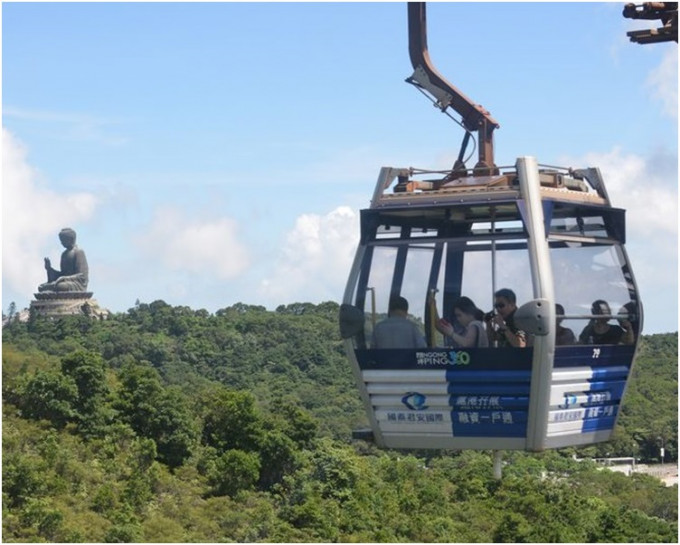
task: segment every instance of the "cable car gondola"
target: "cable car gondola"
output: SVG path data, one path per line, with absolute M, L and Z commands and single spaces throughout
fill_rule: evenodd
M 625 210 L 613 207 L 598 168 L 575 169 L 541 165 L 532 157 L 520 157 L 508 168 L 494 165 L 492 132 L 498 125 L 488 112 L 468 99 L 434 70 L 427 55 L 424 3 L 409 3 L 409 48 L 415 73 L 408 80 L 430 97 L 443 112 L 449 107 L 460 113 L 466 132 L 458 162 L 448 171 L 382 167 L 369 208 L 361 210 L 360 239 L 340 310 L 340 330 L 370 423 L 372 439 L 381 447 L 405 449 L 509 449 L 533 451 L 606 441 L 611 437 L 632 366 L 642 324 L 642 308 L 625 246 Z M 519 302 L 514 321 L 529 335 L 528 347 L 461 348 L 447 345 L 435 328 L 432 296 L 445 319 L 453 323 L 452 303 L 463 294 L 488 309 L 498 288 L 512 288 Z M 410 319 L 419 325 L 428 345 L 418 348 L 374 348 L 371 341 L 373 327 L 386 316 L 388 301 L 397 294 L 409 300 Z M 615 326 L 617 320 L 633 323 L 636 335 L 626 344 L 600 344 L 584 335 L 578 344 L 558 345 L 556 339 L 556 303 L 566 310 L 559 320 L 577 336 L 596 320 Z M 477 131 L 478 163 L 470 170 L 462 162 L 472 132 Z

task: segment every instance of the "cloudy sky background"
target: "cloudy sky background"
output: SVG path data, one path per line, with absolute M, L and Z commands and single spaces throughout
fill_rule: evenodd
M 26 308 L 45 275 L 42 257 L 58 262 L 61 249 L 56 233 L 65 225 L 75 228 L 90 265 L 90 287 L 100 305 L 118 312 L 155 299 L 213 312 L 238 302 L 274 307 L 294 302 L 340 300 L 358 239 L 358 210 L 368 205 L 380 166 L 448 168 L 456 157 L 462 131 L 403 80 L 412 73 L 408 56 L 405 5 L 396 3 L 300 4 L 104 4 L 2 3 L 2 305 Z M 628 42 L 626 31 L 654 25 L 622 18 L 623 3 L 428 3 L 428 40 L 432 60 L 442 74 L 490 111 L 502 126 L 495 134 L 497 163 L 510 166 L 520 155 L 533 155 L 543 164 L 601 168 L 614 204 L 628 210 L 628 249 L 645 306 L 645 332 L 677 331 L 677 199 L 678 56 L 675 42 L 643 46 Z

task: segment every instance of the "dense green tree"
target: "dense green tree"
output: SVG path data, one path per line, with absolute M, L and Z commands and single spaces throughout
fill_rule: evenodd
M 92 434 L 102 433 L 107 421 L 113 417 L 108 410 L 107 399 L 109 392 L 105 363 L 99 354 L 89 351 L 80 350 L 62 358 L 61 363 L 61 370 L 63 375 L 73 380 L 77 389 L 77 397 L 74 403 L 74 408 L 78 415 L 78 422 L 83 433 Z
M 2 458 L 3 475 L 2 486 L 3 498 L 7 499 L 10 506 L 20 506 L 34 498 L 39 496 L 45 492 L 45 482 L 41 474 L 42 464 L 41 460 L 33 457 L 16 452 L 5 453 Z
M 76 421 L 78 414 L 76 409 L 78 402 L 78 388 L 74 379 L 55 371 L 43 371 L 39 370 L 20 387 L 17 393 L 17 405 L 21 410 L 23 415 L 28 418 L 49 420 L 55 427 L 62 428 L 70 422 Z
M 346 499 L 350 497 L 359 477 L 359 470 L 356 459 L 348 449 L 334 447 L 329 441 L 322 441 L 323 448 L 316 449 L 311 459 L 313 473 L 312 474 L 313 479 L 321 484 L 320 490 L 323 497 L 332 497 L 339 500 Z
M 494 532 L 493 537 L 493 541 L 497 543 L 524 543 L 532 541 L 530 538 L 532 529 L 530 524 L 522 514 L 511 512 L 503 514 L 503 519 Z
M 177 389 L 167 388 L 157 401 L 157 409 L 153 420 L 149 425 L 151 437 L 157 443 L 159 459 L 171 467 L 176 467 L 182 464 L 191 454 L 194 447 L 198 442 L 199 435 L 196 417 L 192 415 L 190 405 L 186 396 Z
M 124 421 L 130 424 L 137 433 L 143 436 L 151 436 L 151 425 L 157 410 L 155 403 L 163 391 L 163 386 L 158 372 L 153 368 L 131 362 L 122 369 L 118 376 L 120 383 L 115 403 L 115 407 L 120 413 Z
M 115 406 L 121 414 L 122 420 L 130 425 L 136 433 L 155 442 L 160 460 L 172 467 L 177 467 L 191 455 L 192 449 L 198 440 L 198 426 L 195 418 L 191 413 L 190 405 L 185 394 L 175 388 L 164 388 L 157 370 L 141 365 L 129 364 L 122 369 L 119 377 L 121 384 Z
M 281 482 L 284 476 L 289 473 L 295 468 L 296 464 L 297 451 L 295 443 L 285 434 L 277 430 L 272 430 L 264 433 L 258 441 L 257 450 L 261 462 L 261 466 L 258 484 L 261 489 L 269 489 L 275 484 Z
M 126 480 L 125 486 L 121 495 L 125 507 L 131 507 L 136 513 L 141 513 L 143 509 L 154 496 L 154 485 L 156 484 L 158 469 L 154 462 L 157 455 L 155 442 L 152 439 L 144 438 L 133 443 L 133 450 L 130 462 L 131 471 Z
M 312 416 L 310 412 L 302 407 L 300 401 L 289 396 L 274 399 L 269 408 L 271 415 L 271 420 L 275 421 L 278 428 L 297 444 L 301 447 L 309 446 L 311 442 L 317 435 L 319 426 L 317 420 Z
M 256 407 L 254 396 L 247 392 L 230 390 L 223 388 L 217 388 L 208 394 L 204 418 L 203 439 L 206 444 L 222 451 L 237 449 L 245 451 L 255 451 L 264 432 L 262 425 L 262 419 Z
M 261 463 L 259 457 L 256 453 L 251 453 L 236 449 L 232 449 L 225 452 L 216 459 L 213 467 L 208 476 L 209 482 L 212 488 L 211 493 L 215 495 L 224 495 L 235 496 L 239 491 L 253 489 L 258 480 L 261 467 Z
M 142 533 L 141 527 L 138 518 L 126 512 L 119 512 L 113 518 L 112 523 L 105 533 L 104 540 L 107 543 L 131 543 L 140 542 Z
M 251 305 L 239 302 L 231 306 L 223 309 L 218 310 L 216 313 L 219 316 L 227 316 L 242 315 L 248 313 L 266 313 L 266 308 L 262 306 L 258 305 Z

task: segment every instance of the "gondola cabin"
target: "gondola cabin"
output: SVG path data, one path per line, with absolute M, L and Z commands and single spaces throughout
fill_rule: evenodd
M 642 324 L 642 310 L 632 270 L 625 251 L 625 210 L 612 207 L 600 172 L 593 168 L 578 170 L 539 166 L 533 157 L 519 157 L 514 167 L 498 168 L 497 173 L 482 177 L 469 172 L 432 172 L 382 167 L 370 207 L 361 211 L 361 237 L 340 310 L 341 333 L 368 416 L 374 442 L 387 448 L 475 449 L 516 449 L 533 451 L 609 440 L 619 413 Z M 497 346 L 463 348 L 453 345 L 436 329 L 433 299 L 440 315 L 457 327 L 452 305 L 461 295 L 471 298 L 483 311 L 493 311 L 494 294 L 504 287 L 516 293 L 515 323 L 526 333 L 527 347 Z M 374 348 L 373 330 L 387 315 L 389 299 L 397 294 L 409 301 L 408 319 L 416 324 L 427 344 L 418 348 Z M 596 321 L 617 326 L 617 320 L 634 330 L 628 340 L 612 345 L 589 333 Z M 572 330 L 575 339 L 565 345 L 557 333 L 556 304 L 565 309 L 558 326 Z

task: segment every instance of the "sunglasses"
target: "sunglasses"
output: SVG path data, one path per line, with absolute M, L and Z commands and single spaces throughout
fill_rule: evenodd
M 493 306 L 497 309 L 501 309 L 505 308 L 506 304 L 504 303 L 497 303 Z

